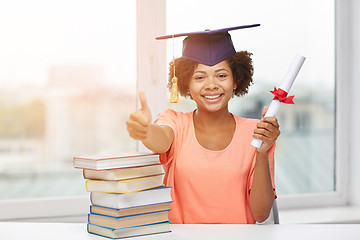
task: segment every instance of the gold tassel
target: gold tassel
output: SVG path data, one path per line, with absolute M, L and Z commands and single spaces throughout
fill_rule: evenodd
M 178 103 L 179 101 L 179 97 L 177 81 L 178 80 L 176 76 L 174 76 L 171 81 L 172 81 L 171 91 L 170 102 L 171 103 Z
M 174 75 L 171 81 L 172 82 L 171 91 L 170 99 L 170 103 L 178 103 L 179 101 L 178 85 L 177 82 L 178 80 L 176 76 L 175 75 L 175 65 L 174 48 L 174 35 L 173 37 L 173 73 Z

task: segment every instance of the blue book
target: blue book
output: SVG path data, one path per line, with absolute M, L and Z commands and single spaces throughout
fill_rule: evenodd
M 90 213 L 88 216 L 88 222 L 95 225 L 111 228 L 116 229 L 130 227 L 138 226 L 169 221 L 168 213 L 169 209 L 164 211 L 160 211 L 133 215 L 118 217 L 114 217 L 105 215 L 95 214 Z
M 87 227 L 87 231 L 92 234 L 96 234 L 97 235 L 114 239 L 126 238 L 131 237 L 148 235 L 171 232 L 170 227 L 170 225 L 168 221 L 164 221 L 166 222 L 163 222 L 138 226 L 122 228 L 117 229 L 104 227 L 88 223 Z

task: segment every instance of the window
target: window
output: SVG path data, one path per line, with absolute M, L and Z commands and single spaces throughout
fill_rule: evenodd
M 335 5 L 332 1 L 289 1 L 283 0 L 225 1 L 173 1 L 157 0 L 115 1 L 78 0 L 57 2 L 17 0 L 0 4 L 0 28 L 2 35 L 0 44 L 0 116 L 0 204 L 7 214 L 15 209 L 25 217 L 39 216 L 38 209 L 42 208 L 43 216 L 58 216 L 84 214 L 88 211 L 87 197 L 81 173 L 72 167 L 72 156 L 81 154 L 104 153 L 136 150 L 135 142 L 129 138 L 125 128 L 125 120 L 136 107 L 136 89 L 150 91 L 155 94 L 148 101 L 154 116 L 168 107 L 184 111 L 191 111 L 195 106 L 192 101 L 182 99 L 180 104 L 166 105 L 166 83 L 168 67 L 174 47 L 176 57 L 181 56 L 181 38 L 170 41 L 155 41 L 153 37 L 165 34 L 212 29 L 260 22 L 261 26 L 257 29 L 239 30 L 232 34 L 236 49 L 252 51 L 255 68 L 255 84 L 251 86 L 249 94 L 242 98 L 234 98 L 231 103 L 231 111 L 243 117 L 259 118 L 262 107 L 271 101 L 272 95 L 268 92 L 279 85 L 294 55 L 299 53 L 307 57 L 290 93 L 295 96 L 295 106 L 282 105 L 278 117 L 281 124 L 282 135 L 278 142 L 276 161 L 276 183 L 281 207 L 316 206 L 345 202 L 340 188 L 344 186 L 344 163 L 335 158 L 346 146 L 344 133 L 335 127 L 335 123 L 346 122 L 339 111 L 335 114 L 335 70 L 346 76 L 345 62 L 335 64 Z M 342 103 L 346 89 L 338 83 L 336 105 Z M 342 15 L 336 21 L 342 27 L 347 26 L 346 16 Z M 350 8 L 347 4 L 343 4 L 341 14 Z M 327 151 L 324 157 L 321 150 L 324 146 Z M 343 56 L 343 51 L 337 53 L 337 58 Z M 68 204 L 66 208 L 53 208 Z
M 260 23 L 261 27 L 252 29 L 238 30 L 231 33 L 235 47 L 238 51 L 245 50 L 253 53 L 254 71 L 254 83 L 250 88 L 249 94 L 241 98 L 236 97 L 230 101 L 230 110 L 237 115 L 244 117 L 259 118 L 263 106 L 269 104 L 273 96 L 269 91 L 280 84 L 296 52 L 307 58 L 289 94 L 295 96 L 295 106 L 282 105 L 278 115 L 281 129 L 281 136 L 277 142 L 276 161 L 276 178 L 277 192 L 282 198 L 295 195 L 302 196 L 310 194 L 333 193 L 337 191 L 337 184 L 335 149 L 335 17 L 335 4 L 331 1 L 313 1 L 309 0 L 293 1 L 280 0 L 270 1 L 263 0 L 251 1 L 167 1 L 167 34 L 204 30 L 209 28 L 213 29 L 247 24 Z M 168 40 L 168 49 L 167 62 L 171 61 L 174 46 L 175 57 L 181 57 L 181 39 L 175 38 L 173 43 Z M 183 99 L 182 102 L 174 107 L 179 110 L 189 111 L 196 106 Z M 179 20 L 179 13 L 184 17 Z
M 136 105 L 136 1 L 117 1 L 77 0 L 55 1 L 36 0 L 32 1 L 17 0 L 0 3 L 0 30 L 2 34 L 0 42 L 0 129 L 0 201 L 40 198 L 52 198 L 81 196 L 88 197 L 81 171 L 72 167 L 72 158 L 77 155 L 110 154 L 137 150 L 136 142 L 130 139 L 126 130 L 125 122 L 130 112 L 135 111 Z

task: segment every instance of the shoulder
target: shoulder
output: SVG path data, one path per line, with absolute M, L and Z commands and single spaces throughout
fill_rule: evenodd
M 253 135 L 254 129 L 256 128 L 256 124 L 260 121 L 259 119 L 255 119 L 238 117 L 239 116 L 234 115 L 234 117 L 236 124 L 236 131 L 244 137 L 245 136 L 252 137 Z
M 189 118 L 192 114 L 192 112 L 188 112 L 186 113 L 178 111 L 176 111 L 172 109 L 168 108 L 170 109 L 167 109 L 161 113 L 156 117 L 156 119 L 161 118 L 167 117 L 168 118 L 179 118 L 177 119 L 185 118 Z
M 259 119 L 243 118 L 233 114 L 237 127 L 238 126 L 240 125 L 244 127 L 255 127 L 258 122 L 260 121 Z
M 190 121 L 192 116 L 192 112 L 187 112 L 187 113 L 176 111 L 172 109 L 168 109 L 163 112 L 159 114 L 156 118 L 154 122 L 159 125 L 168 125 L 172 126 L 185 124 Z

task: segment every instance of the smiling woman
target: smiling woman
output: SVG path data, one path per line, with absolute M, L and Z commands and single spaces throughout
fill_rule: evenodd
M 212 31 L 192 32 L 158 37 L 159 40 L 173 37 L 186 36 L 183 43 L 182 59 L 191 60 L 190 64 L 191 73 L 180 64 L 187 61 L 172 61 L 174 65 L 170 66 L 169 85 L 172 94 L 177 85 L 189 85 L 179 92 L 183 95 L 190 95 L 198 107 L 193 111 L 184 113 L 169 109 L 159 114 L 153 124 L 144 92 L 139 95 L 141 107 L 130 115 L 127 123 L 129 134 L 135 139 L 140 140 L 150 150 L 161 154 L 160 159 L 164 166 L 166 172 L 164 182 L 168 186 L 172 186 L 172 211 L 168 214 L 172 223 L 249 223 L 262 222 L 267 219 L 275 197 L 273 180 L 274 174 L 273 170 L 275 141 L 279 134 L 279 127 L 276 118 L 265 118 L 261 121 L 239 117 L 229 112 L 228 102 L 234 95 L 246 92 L 248 87 L 252 81 L 252 68 L 250 56 L 247 52 L 236 52 L 231 39 L 229 32 L 235 30 L 256 27 L 260 25 L 256 24 L 214 30 Z M 255 136 L 263 141 L 263 145 L 257 149 L 248 144 L 249 139 Z M 213 187 L 221 190 L 222 194 L 218 194 Z M 180 69 L 185 69 L 185 78 L 181 73 Z M 175 68 L 180 77 L 175 79 Z
M 248 87 L 252 82 L 253 68 L 251 56 L 253 54 L 243 51 L 231 56 L 227 60 L 230 67 L 228 70 L 228 76 L 231 72 L 232 77 L 236 86 L 234 90 L 234 95 L 240 96 L 248 93 Z M 177 58 L 174 62 L 170 62 L 168 87 L 171 91 L 172 83 L 172 79 L 174 76 L 174 66 L 177 72 L 176 76 L 179 80 L 178 84 L 180 95 L 186 97 L 191 97 L 189 93 L 189 85 L 190 79 L 194 78 L 194 71 L 198 64 L 194 61 L 184 58 Z M 223 77 L 225 76 L 219 75 Z
M 208 126 L 198 118 L 199 114 L 198 113 L 194 114 L 194 126 L 197 140 L 201 146 L 207 149 L 217 151 L 225 149 L 232 141 L 235 129 L 235 123 L 232 115 L 228 113 L 228 102 L 233 95 L 236 88 L 237 88 L 233 78 L 233 74 L 230 67 L 229 63 L 225 60 L 213 66 L 209 66 L 202 64 L 198 64 L 194 71 L 193 77 L 190 79 L 189 90 L 189 94 L 196 103 L 197 105 L 198 111 L 218 112 L 223 109 L 227 113 L 223 116 L 218 118 L 220 121 L 218 125 L 212 129 L 210 135 Z
M 278 202 L 283 207 L 283 200 L 287 207 L 308 205 L 313 206 L 323 205 L 325 201 L 334 204 L 342 204 L 344 200 L 341 185 L 343 181 L 338 173 L 342 168 L 343 161 L 335 158 L 336 147 L 335 142 L 335 48 L 335 5 L 333 1 L 288 1 L 284 0 L 266 1 L 236 1 L 228 0 L 222 1 L 222 6 L 228 6 L 225 11 L 213 10 L 220 5 L 215 1 L 171 1 L 167 2 L 167 33 L 177 32 L 196 31 L 207 29 L 213 29 L 240 24 L 261 23 L 260 28 L 244 30 L 232 35 L 233 42 L 237 49 L 251 52 L 253 61 L 253 84 L 249 87 L 247 96 L 240 98 L 234 97 L 229 102 L 229 110 L 237 116 L 260 119 L 262 106 L 269 104 L 273 96 L 268 92 L 281 82 L 288 67 L 296 52 L 306 56 L 307 60 L 298 76 L 298 80 L 291 91 L 291 95 L 295 95 L 294 106 L 283 106 L 277 116 L 280 124 L 281 135 L 277 141 L 277 148 L 275 153 L 276 179 L 277 194 L 281 197 Z M 188 98 L 181 98 L 179 104 L 170 106 L 178 111 L 192 111 L 195 107 Z M 183 39 L 174 38 L 175 57 L 181 55 L 181 48 L 176 47 Z M 189 17 L 182 19 L 181 24 L 176 17 L 176 12 L 186 12 Z M 168 45 L 168 63 L 172 59 L 173 45 L 170 41 Z
M 230 65 L 227 61 L 223 61 L 213 66 L 209 66 L 201 64 L 198 64 L 194 71 L 193 77 L 190 80 L 189 88 L 188 92 L 191 97 L 197 104 L 197 108 L 211 108 L 215 111 L 215 108 L 228 108 L 228 102 L 231 98 L 233 96 L 234 92 L 237 87 L 233 78 Z

